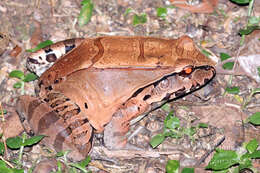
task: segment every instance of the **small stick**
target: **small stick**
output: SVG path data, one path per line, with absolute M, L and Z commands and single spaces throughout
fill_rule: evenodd
M 5 156 L 8 160 L 9 156 L 8 151 L 6 143 L 5 134 L 4 136 L 5 132 L 4 134 L 5 128 L 5 120 L 4 113 L 1 102 L 0 103 L 0 108 L 1 114 L 3 125 L 3 136 L 2 137 L 5 149 Z

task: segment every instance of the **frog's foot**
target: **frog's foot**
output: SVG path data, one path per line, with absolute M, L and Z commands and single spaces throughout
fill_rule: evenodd
M 129 124 L 125 124 L 125 125 L 122 123 L 124 119 L 118 116 L 114 116 L 110 122 L 106 125 L 104 132 L 104 138 L 105 146 L 110 149 L 121 149 L 126 147 L 127 143 L 127 139 L 125 135 L 128 131 L 129 127 Z

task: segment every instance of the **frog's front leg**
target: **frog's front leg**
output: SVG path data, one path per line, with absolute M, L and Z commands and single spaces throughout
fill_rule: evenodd
M 147 97 L 149 97 L 151 92 L 154 87 L 152 86 L 146 88 L 140 93 L 135 97 L 132 98 L 119 108 L 117 112 L 113 115 L 112 120 L 105 126 L 104 135 L 104 140 L 106 147 L 110 148 L 111 149 L 118 149 L 126 147 L 127 143 L 126 133 L 128 132 L 130 125 L 130 121 L 138 116 L 147 112 L 151 110 L 151 105 L 146 102 Z

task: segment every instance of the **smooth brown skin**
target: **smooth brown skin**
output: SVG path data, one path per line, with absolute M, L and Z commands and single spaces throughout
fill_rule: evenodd
M 91 39 L 85 39 L 82 44 L 60 59 L 40 77 L 39 83 L 40 87 L 40 98 L 46 101 L 38 105 L 32 105 L 32 98 L 24 98 L 26 103 L 23 103 L 21 98 L 19 103 L 25 107 L 20 109 L 24 116 L 29 122 L 25 121 L 28 125 L 35 126 L 31 129 L 36 133 L 42 132 L 50 136 L 50 138 L 47 144 L 52 145 L 58 150 L 67 149 L 69 145 L 76 145 L 71 147 L 72 151 L 76 148 L 75 155 L 79 153 L 84 157 L 88 152 L 90 148 L 92 130 L 91 126 L 98 132 L 102 132 L 105 126 L 105 143 L 110 148 L 114 148 L 123 147 L 126 142 L 124 135 L 128 131 L 130 120 L 153 109 L 155 104 L 163 100 L 172 99 L 186 91 L 193 90 L 197 87 L 204 85 L 206 80 L 214 78 L 215 72 L 213 67 L 214 63 L 197 50 L 192 40 L 188 36 L 184 36 L 178 39 L 166 39 L 146 37 L 102 37 Z M 192 74 L 184 74 L 186 67 L 197 67 Z M 60 134 L 62 131 L 64 132 L 62 138 Z M 55 142 L 61 144 L 56 147 Z M 51 115 L 47 116 L 48 112 L 52 112 Z M 165 77 L 174 73 L 176 75 Z M 74 110 L 71 114 L 66 112 Z

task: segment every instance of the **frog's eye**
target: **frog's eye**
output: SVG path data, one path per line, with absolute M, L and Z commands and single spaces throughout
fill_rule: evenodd
M 183 73 L 187 75 L 191 74 L 193 71 L 193 67 L 191 66 L 187 67 L 186 66 L 183 70 Z

